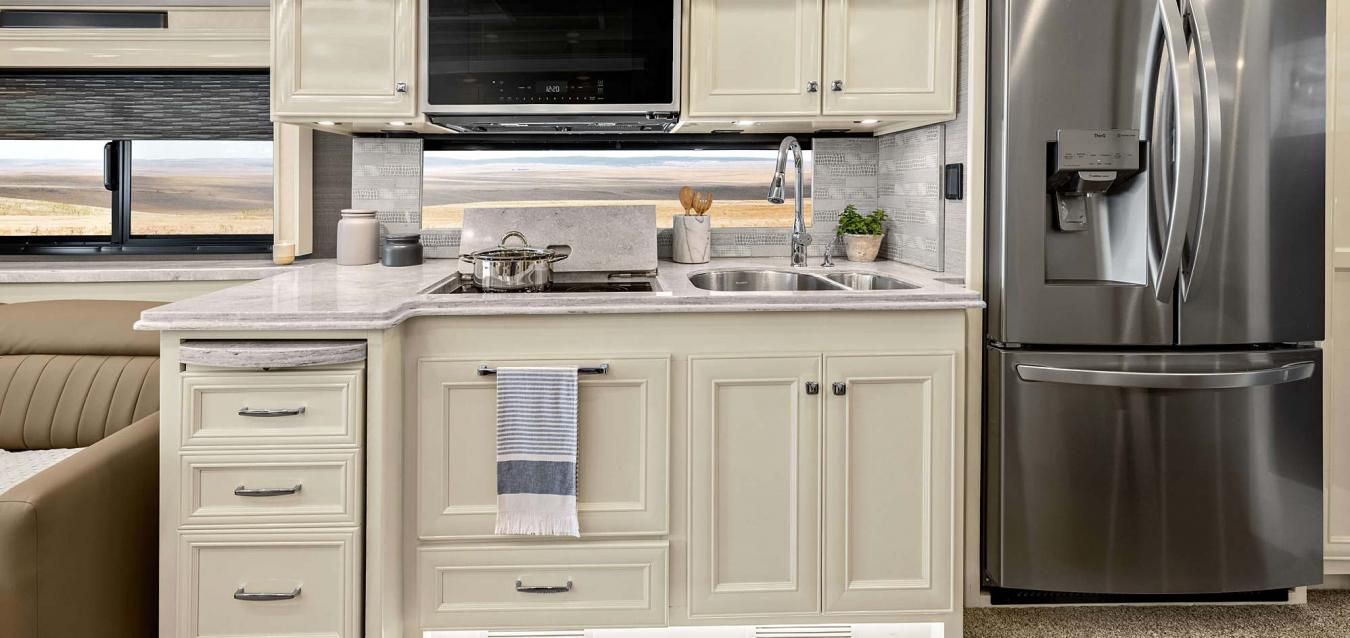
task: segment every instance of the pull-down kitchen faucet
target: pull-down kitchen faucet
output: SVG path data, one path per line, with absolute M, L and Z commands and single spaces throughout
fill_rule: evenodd
M 807 248 L 811 242 L 811 236 L 806 233 L 803 213 L 804 203 L 803 163 L 801 146 L 795 137 L 790 136 L 783 139 L 778 152 L 775 172 L 769 188 L 767 201 L 773 204 L 784 204 L 784 187 L 786 162 L 789 150 L 791 151 L 795 168 L 794 209 L 795 214 L 791 238 L 791 267 L 803 267 L 807 265 Z

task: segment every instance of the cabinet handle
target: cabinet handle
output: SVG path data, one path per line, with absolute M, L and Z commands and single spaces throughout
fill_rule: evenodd
M 834 80 L 831 86 L 831 90 L 837 92 L 843 91 L 844 85 L 842 80 Z
M 569 578 L 564 586 L 527 586 L 523 584 L 521 580 L 517 579 L 515 583 L 515 589 L 517 592 L 531 594 L 545 594 L 566 593 L 571 591 L 573 587 L 573 582 Z
M 272 497 L 292 495 L 297 494 L 302 491 L 302 484 L 297 484 L 292 487 L 286 488 L 248 488 L 242 484 L 236 487 L 233 493 L 237 496 L 244 497 Z
M 269 418 L 304 415 L 306 411 L 305 406 L 294 408 L 270 409 L 254 409 L 246 407 L 239 409 L 238 415 L 243 417 L 264 418 Z
M 819 91 L 819 82 L 814 80 L 807 82 L 807 93 L 815 93 Z
M 394 88 L 397 93 L 404 94 L 408 93 L 409 87 L 408 83 L 400 81 L 396 83 Z
M 847 391 L 847 384 L 844 382 L 834 382 L 832 385 L 832 391 L 835 396 L 842 396 L 846 395 Z
M 241 586 L 232 594 L 235 600 L 254 602 L 268 602 L 292 600 L 298 597 L 301 593 L 301 587 L 297 586 L 290 592 L 284 592 L 268 593 L 264 592 L 254 593 L 247 592 L 245 586 Z
M 818 382 L 807 382 L 805 385 L 805 390 L 808 395 L 815 395 L 819 394 L 820 390 L 820 386 Z

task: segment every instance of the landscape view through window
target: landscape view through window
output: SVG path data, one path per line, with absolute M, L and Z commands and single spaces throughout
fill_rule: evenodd
M 792 186 L 788 185 L 788 203 L 781 205 L 769 204 L 765 198 L 776 160 L 776 150 L 640 150 L 556 151 L 429 151 L 425 153 L 423 227 L 428 228 L 461 228 L 465 208 L 483 207 L 655 205 L 657 227 L 671 227 L 671 216 L 684 214 L 677 197 L 682 185 L 713 194 L 714 203 L 709 213 L 714 227 L 788 227 L 793 223 Z M 809 197 L 810 151 L 804 153 Z M 810 199 L 806 201 L 806 220 L 810 220 Z
M 272 233 L 272 143 L 267 141 L 211 141 L 132 141 L 132 202 L 131 231 L 133 235 L 231 235 Z M 0 236 L 105 236 L 110 234 L 113 193 L 104 188 L 103 175 L 103 150 L 106 140 L 0 140 Z

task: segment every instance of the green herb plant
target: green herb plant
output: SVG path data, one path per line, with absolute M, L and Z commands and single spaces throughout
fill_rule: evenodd
M 884 210 L 878 209 L 865 216 L 859 213 L 853 204 L 848 204 L 841 215 L 838 222 L 837 231 L 838 235 L 880 235 L 884 234 L 883 222 L 887 220 L 887 216 Z

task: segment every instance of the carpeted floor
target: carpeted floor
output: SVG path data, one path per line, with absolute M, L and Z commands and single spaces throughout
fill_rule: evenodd
M 965 638 L 1350 638 L 1350 591 L 1340 590 L 1308 591 L 1308 605 L 1210 606 L 1007 608 L 967 609 L 964 615 Z

